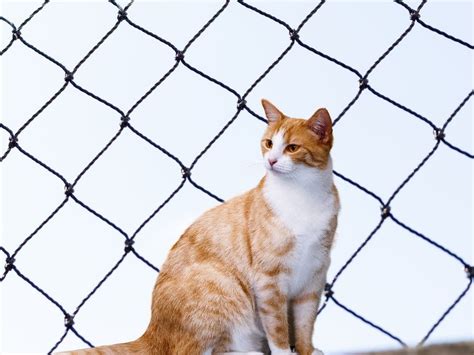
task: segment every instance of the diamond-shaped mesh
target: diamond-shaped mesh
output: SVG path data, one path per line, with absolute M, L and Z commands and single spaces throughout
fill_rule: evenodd
M 74 67 L 68 67 L 47 53 L 32 45 L 21 32 L 39 12 L 49 5 L 47 0 L 19 25 L 0 15 L 0 20 L 12 28 L 12 38 L 0 52 L 2 56 L 14 46 L 23 46 L 56 66 L 64 74 L 64 82 L 57 90 L 20 128 L 15 130 L 0 122 L 0 129 L 10 136 L 7 150 L 1 153 L 0 162 L 7 161 L 14 149 L 61 181 L 64 186 L 64 199 L 45 220 L 15 248 L 10 250 L 0 245 L 0 251 L 5 256 L 6 264 L 0 282 L 9 277 L 18 277 L 52 303 L 64 316 L 64 333 L 50 349 L 49 353 L 53 352 L 71 331 L 88 346 L 93 345 L 76 330 L 74 319 L 83 307 L 106 281 L 121 265 L 126 258 L 135 257 L 158 273 L 159 269 L 141 255 L 134 245 L 135 239 L 140 236 L 141 231 L 179 192 L 187 183 L 220 202 L 224 201 L 211 191 L 193 180 L 192 172 L 201 159 L 237 119 L 242 111 L 246 111 L 259 121 L 267 121 L 248 106 L 246 99 L 254 89 L 280 62 L 290 52 L 297 46 L 314 55 L 328 61 L 339 68 L 352 74 L 358 82 L 359 90 L 334 120 L 335 128 L 362 95 L 373 95 L 425 123 L 428 134 L 434 133 L 433 147 L 406 178 L 401 181 L 388 199 L 383 199 L 353 179 L 337 171 L 333 172 L 339 179 L 364 193 L 380 205 L 379 222 L 325 288 L 325 301 L 320 308 L 319 313 L 331 302 L 366 324 L 376 329 L 406 347 L 400 338 L 343 304 L 334 293 L 334 286 L 342 273 L 346 272 L 348 266 L 370 242 L 387 220 L 391 220 L 400 227 L 426 242 L 426 247 L 434 247 L 445 253 L 446 257 L 454 259 L 461 264 L 467 275 L 466 286 L 420 340 L 420 344 L 425 343 L 432 333 L 470 289 L 474 273 L 473 267 L 456 254 L 400 220 L 391 209 L 391 203 L 443 144 L 468 159 L 473 159 L 474 155 L 460 148 L 446 136 L 445 130 L 461 109 L 473 96 L 472 89 L 439 127 L 430 119 L 401 104 L 378 90 L 370 82 L 370 74 L 406 37 L 417 26 L 423 26 L 435 36 L 443 36 L 459 46 L 472 50 L 472 45 L 424 22 L 420 16 L 427 1 L 423 0 L 417 8 L 412 8 L 401 0 L 394 1 L 406 10 L 411 23 L 393 43 L 389 43 L 386 49 L 364 74 L 350 65 L 330 56 L 311 46 L 300 36 L 300 32 L 310 18 L 317 16 L 319 10 L 326 4 L 320 0 L 295 29 L 278 18 L 242 0 L 237 1 L 242 7 L 261 16 L 261 21 L 273 21 L 288 30 L 288 44 L 284 51 L 261 73 L 245 91 L 240 92 L 193 66 L 188 60 L 186 54 L 197 38 L 206 34 L 213 22 L 227 10 L 230 2 L 225 0 L 222 6 L 182 48 L 177 47 L 165 38 L 143 27 L 128 16 L 127 11 L 133 4 L 133 0 L 123 7 L 114 0 L 108 0 L 117 10 L 117 20 L 109 30 Z M 46 292 L 17 266 L 16 261 L 22 257 L 21 249 L 68 204 L 76 204 L 115 230 L 118 238 L 123 238 L 123 255 L 74 309 L 67 309 Z M 118 137 L 127 131 L 155 149 L 157 153 L 165 156 L 180 169 L 182 178 L 174 190 L 139 226 L 133 233 L 128 233 L 78 198 L 75 193 L 76 184 L 94 168 L 95 164 L 116 141 Z M 190 72 L 207 80 L 235 97 L 234 113 L 220 130 L 195 157 L 190 165 L 185 165 L 179 158 L 134 126 L 133 119 L 134 111 L 175 72 L 178 67 L 187 68 Z M 68 87 L 75 88 L 77 95 L 87 95 L 116 114 L 118 127 L 115 134 L 82 170 L 74 179 L 69 180 L 22 146 L 21 136 L 30 126 Z M 132 105 L 127 110 L 123 110 L 76 82 L 74 78 L 83 66 L 120 26 L 131 26 L 153 40 L 157 46 L 166 46 L 174 52 L 174 64 Z

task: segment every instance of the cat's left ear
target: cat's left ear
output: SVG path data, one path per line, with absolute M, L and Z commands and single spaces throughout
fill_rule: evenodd
M 310 129 L 316 134 L 320 142 L 331 145 L 332 143 L 332 123 L 331 118 L 328 111 L 324 108 L 320 108 L 312 115 L 310 119 L 307 120 L 307 124 Z

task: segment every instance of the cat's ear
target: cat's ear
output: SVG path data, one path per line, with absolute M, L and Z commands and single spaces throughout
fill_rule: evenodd
M 316 134 L 319 140 L 323 143 L 328 144 L 332 144 L 332 123 L 331 118 L 328 111 L 324 108 L 320 108 L 307 120 L 307 124 L 310 129 Z
M 273 123 L 285 117 L 284 116 L 272 103 L 265 99 L 262 99 L 261 102 L 265 112 L 265 114 L 267 118 L 269 123 Z

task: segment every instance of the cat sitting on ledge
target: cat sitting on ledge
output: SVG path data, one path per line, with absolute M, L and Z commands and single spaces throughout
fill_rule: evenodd
M 313 348 L 312 337 L 316 314 L 324 287 L 336 228 L 339 205 L 338 193 L 334 184 L 330 152 L 333 142 L 331 117 L 326 109 L 319 109 L 308 119 L 289 118 L 267 100 L 261 100 L 268 122 L 268 126 L 260 143 L 266 174 L 253 189 L 206 212 L 189 227 L 171 249 L 159 275 L 153 292 L 151 320 L 145 333 L 137 340 L 126 343 L 62 353 L 79 355 L 112 354 L 174 355 L 253 354 L 291 355 L 290 344 L 294 344 L 299 355 L 321 355 L 321 351 Z

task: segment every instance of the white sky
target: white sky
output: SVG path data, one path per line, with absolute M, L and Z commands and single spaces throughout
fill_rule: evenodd
M 411 344 L 418 342 L 468 283 L 461 264 L 388 220 L 335 284 L 335 297 L 342 303 Z M 366 91 L 335 128 L 334 169 L 387 199 L 436 144 L 430 126 Z M 123 254 L 123 236 L 71 200 L 19 253 L 15 265 L 71 313 Z M 472 88 L 472 51 L 417 25 L 400 45 L 374 70 L 368 81 L 378 91 L 416 111 L 441 126 Z M 152 211 L 180 184 L 180 167 L 127 129 L 75 187 L 75 196 L 131 235 Z M 443 145 L 391 203 L 395 217 L 472 263 L 473 249 L 473 161 Z M 130 115 L 132 126 L 189 164 L 235 113 L 236 97 L 180 65 L 176 71 Z M 190 64 L 243 94 L 290 43 L 286 29 L 232 1 L 228 8 L 190 48 L 185 57 Z M 69 86 L 20 136 L 19 145 L 72 181 L 118 130 L 120 117 L 116 112 Z M 391 1 L 328 1 L 300 32 L 302 41 L 364 73 L 410 24 L 407 11 Z M 124 22 L 75 74 L 76 83 L 126 111 L 174 64 L 174 52 Z M 265 96 L 292 117 L 309 117 L 318 107 L 326 106 L 335 118 L 358 91 L 357 76 L 297 45 L 247 97 L 248 107 L 262 115 L 259 100 Z M 138 337 L 147 325 L 155 272 L 131 255 L 80 311 L 75 320 L 77 331 L 94 344 L 121 342 Z M 1 245 L 11 252 L 64 200 L 63 182 L 14 149 L 1 165 Z M 107 2 L 53 1 L 21 31 L 25 39 L 71 69 L 116 22 L 116 8 Z M 192 178 L 225 200 L 255 185 L 264 172 L 257 147 L 265 125 L 244 111 L 194 168 Z M 64 332 L 62 312 L 12 272 L 1 285 L 0 352 L 47 352 Z M 64 72 L 17 41 L 1 59 L 2 77 L 1 122 L 15 131 L 63 85 Z M 195 218 L 217 202 L 188 184 L 137 236 L 135 249 L 155 265 L 161 266 L 171 245 Z M 210 1 L 137 1 L 129 10 L 130 19 L 182 48 L 223 3 Z M 336 178 L 343 205 L 330 274 L 330 280 L 379 221 L 379 203 L 352 186 Z M 315 345 L 329 352 L 397 347 L 397 343 L 330 303 L 316 324 Z M 422 20 L 472 44 L 473 6 L 471 2 L 434 1 L 423 7 Z M 472 289 L 431 336 L 429 343 L 473 338 L 473 296 Z M 472 98 L 446 129 L 446 139 L 465 150 L 473 152 Z M 296 27 L 316 3 L 311 1 L 285 2 L 259 1 L 251 3 Z M 41 1 L 3 1 L 2 14 L 18 26 Z M 85 346 L 70 333 L 58 350 Z M 11 39 L 10 29 L 1 22 L 1 48 Z M 0 155 L 7 148 L 8 136 L 0 129 Z

